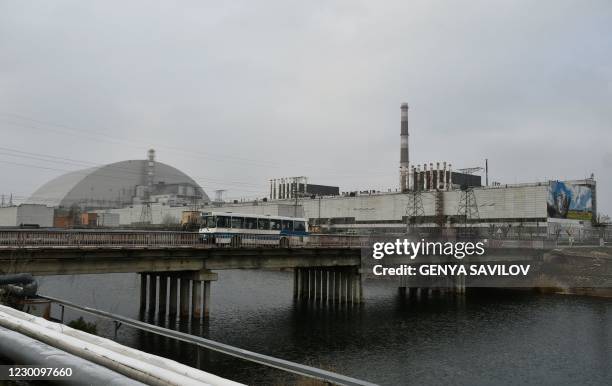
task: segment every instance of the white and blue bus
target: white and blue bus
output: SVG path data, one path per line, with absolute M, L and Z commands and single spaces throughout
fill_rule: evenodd
M 202 214 L 202 223 L 199 233 L 203 242 L 220 245 L 230 245 L 236 247 L 243 245 L 273 245 L 284 247 L 302 245 L 308 242 L 308 224 L 305 218 L 298 218 L 278 216 L 234 213 L 230 212 L 210 212 Z

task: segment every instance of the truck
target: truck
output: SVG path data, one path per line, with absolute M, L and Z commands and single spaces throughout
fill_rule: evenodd
M 188 231 L 192 232 L 194 231 L 198 231 L 202 222 L 202 212 L 197 210 L 188 210 L 182 212 L 180 224 L 182 231 Z

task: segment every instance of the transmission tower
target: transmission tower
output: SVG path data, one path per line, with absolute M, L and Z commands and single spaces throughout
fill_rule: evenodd
M 145 201 L 147 202 L 143 202 L 143 204 L 140 219 L 140 223 L 143 224 L 152 224 L 152 217 L 151 202 L 149 201 Z
M 472 228 L 470 227 L 474 220 L 479 220 L 479 213 L 475 195 L 474 191 L 471 187 L 467 187 L 461 190 L 457 214 L 458 218 L 463 220 L 463 228 L 466 234 L 469 233 L 468 228 Z
M 416 224 L 418 223 L 419 219 L 423 219 L 425 213 L 422 198 L 422 193 L 419 189 L 408 193 L 408 201 L 406 209 L 407 232 L 411 234 L 414 230 Z
M 435 221 L 440 229 L 444 227 L 445 223 L 444 208 L 444 194 L 442 190 L 438 189 L 434 192 L 435 208 Z

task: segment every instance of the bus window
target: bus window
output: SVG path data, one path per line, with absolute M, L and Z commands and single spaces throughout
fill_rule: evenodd
M 234 229 L 239 229 L 243 228 L 244 218 L 242 217 L 232 217 L 231 220 L 231 227 Z
M 258 229 L 263 230 L 269 230 L 270 228 L 270 220 L 268 219 L 258 219 Z
M 230 217 L 228 216 L 218 216 L 217 219 L 217 227 L 222 228 L 230 228 L 231 224 Z
M 295 221 L 295 231 L 300 231 L 304 232 L 306 230 L 305 223 L 304 221 Z
M 282 220 L 282 230 L 285 231 L 293 231 L 293 221 L 289 220 Z
M 277 219 L 270 219 L 271 229 L 272 230 L 280 230 L 281 228 L 281 221 Z
M 244 228 L 247 229 L 256 229 L 257 219 L 255 218 L 250 218 L 246 217 L 244 220 Z
M 206 216 L 203 223 L 205 227 L 210 228 L 215 228 L 216 226 L 216 218 L 213 216 Z

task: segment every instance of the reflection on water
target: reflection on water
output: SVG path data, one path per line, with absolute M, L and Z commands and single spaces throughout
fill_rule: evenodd
M 447 294 L 418 299 L 400 296 L 392 283 L 372 281 L 364 284 L 365 303 L 359 306 L 326 307 L 316 304 L 296 304 L 292 297 L 292 272 L 242 271 L 219 271 L 219 280 L 212 285 L 211 318 L 204 322 L 153 321 L 158 324 L 258 352 L 334 371 L 386 385 L 417 384 L 487 385 L 494 384 L 612 384 L 612 299 L 533 294 L 525 292 L 472 292 L 462 299 Z M 295 378 L 285 373 L 123 326 L 118 333 L 118 342 L 179 361 L 231 379 L 251 384 L 290 384 Z M 132 274 L 45 277 L 40 280 L 41 292 L 130 317 L 138 318 L 138 277 Z M 97 321 L 100 334 L 113 337 L 113 322 L 86 317 Z M 76 312 L 66 312 L 67 319 L 79 317 Z

